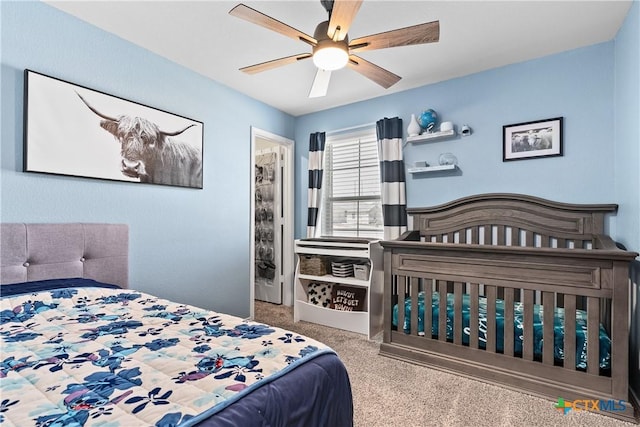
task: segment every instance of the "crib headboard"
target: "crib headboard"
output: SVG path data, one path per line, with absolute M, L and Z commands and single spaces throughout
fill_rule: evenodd
M 45 224 L 2 223 L 0 227 L 0 284 L 7 284 L 50 279 L 80 277 L 92 279 L 102 282 L 116 284 L 124 288 L 128 287 L 128 224 L 53 223 Z
M 617 204 L 573 204 L 561 203 L 521 194 L 493 193 L 470 196 L 437 206 L 425 208 L 408 208 L 407 213 L 413 217 L 413 226 L 422 241 L 458 243 L 569 248 L 591 248 L 597 238 L 604 233 L 604 218 L 606 213 L 616 213 Z

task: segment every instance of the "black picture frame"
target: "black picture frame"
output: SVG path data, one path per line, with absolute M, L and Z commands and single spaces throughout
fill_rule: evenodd
M 517 160 L 546 157 L 563 156 L 563 117 L 556 117 L 548 119 L 527 122 L 508 125 L 503 126 L 503 162 Z
M 204 126 L 202 122 L 122 98 L 27 69 L 24 72 L 25 85 L 24 98 L 24 152 L 23 171 L 59 175 L 117 181 L 153 184 L 203 189 L 203 146 Z

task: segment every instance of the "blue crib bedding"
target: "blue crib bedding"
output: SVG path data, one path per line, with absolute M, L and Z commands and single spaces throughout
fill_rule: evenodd
M 587 316 L 585 311 L 576 309 L 576 368 L 584 371 L 587 367 Z M 564 359 L 564 309 L 556 307 L 554 311 L 554 358 L 558 363 Z M 534 339 L 534 358 L 541 358 L 543 345 L 543 309 L 541 305 L 535 304 L 533 317 Z M 514 302 L 514 352 L 519 355 L 523 353 L 523 338 L 522 334 L 524 309 L 522 302 Z M 611 349 L 611 341 L 604 328 L 601 324 L 599 330 L 599 365 L 601 369 L 610 369 Z M 496 329 L 497 333 L 496 346 L 497 352 L 503 352 L 504 332 L 504 314 L 505 304 L 503 300 L 496 298 Z M 486 348 L 487 302 L 486 297 L 479 297 L 478 305 L 479 339 L 480 348 Z M 470 294 L 463 294 L 462 304 L 463 344 L 469 345 Z M 447 340 L 453 340 L 454 304 L 454 294 L 448 293 L 446 305 L 446 328 Z M 439 304 L 440 298 L 439 292 L 432 292 L 432 327 L 431 336 L 438 337 Z M 418 332 L 424 336 L 425 302 L 425 292 L 418 292 Z M 406 298 L 405 303 L 405 318 L 403 326 L 404 333 L 410 334 L 411 329 L 411 298 Z M 394 326 L 398 327 L 398 303 L 393 306 L 392 321 Z
M 318 341 L 278 328 L 166 300 L 136 290 L 127 290 L 82 279 L 64 279 L 62 283 L 29 283 L 25 293 L 3 286 L 0 313 L 0 385 L 2 390 L 3 406 L 0 422 L 10 425 L 59 426 L 109 425 L 198 426 L 269 425 L 290 424 L 316 426 L 353 424 L 353 410 L 350 384 L 346 369 L 333 350 Z

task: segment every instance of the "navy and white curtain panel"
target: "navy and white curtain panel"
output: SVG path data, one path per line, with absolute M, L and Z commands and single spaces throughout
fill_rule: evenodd
M 317 132 L 311 134 L 309 144 L 308 174 L 308 210 L 307 233 L 307 237 L 311 238 L 316 236 L 316 230 L 320 205 L 322 196 L 323 164 L 325 141 L 326 137 L 325 132 Z
M 402 149 L 403 122 L 401 118 L 385 118 L 378 121 L 376 125 L 380 163 L 382 210 L 383 212 L 384 240 L 396 239 L 407 230 L 406 196 L 405 185 L 405 173 Z

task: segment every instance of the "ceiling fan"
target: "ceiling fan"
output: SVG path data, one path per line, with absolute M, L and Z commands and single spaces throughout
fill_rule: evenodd
M 318 69 L 309 94 L 309 98 L 325 96 L 328 88 L 331 72 L 347 66 L 373 81 L 386 89 L 398 82 L 401 77 L 358 56 L 355 54 L 363 51 L 410 45 L 430 43 L 439 41 L 439 20 L 362 37 L 349 41 L 348 31 L 363 1 L 341 0 L 320 0 L 329 15 L 329 19 L 318 24 L 312 37 L 288 25 L 243 4 L 236 5 L 229 13 L 232 15 L 292 38 L 306 43 L 312 47 L 311 53 L 302 53 L 265 62 L 245 67 L 240 70 L 249 74 L 253 74 L 306 59 L 311 58 Z

